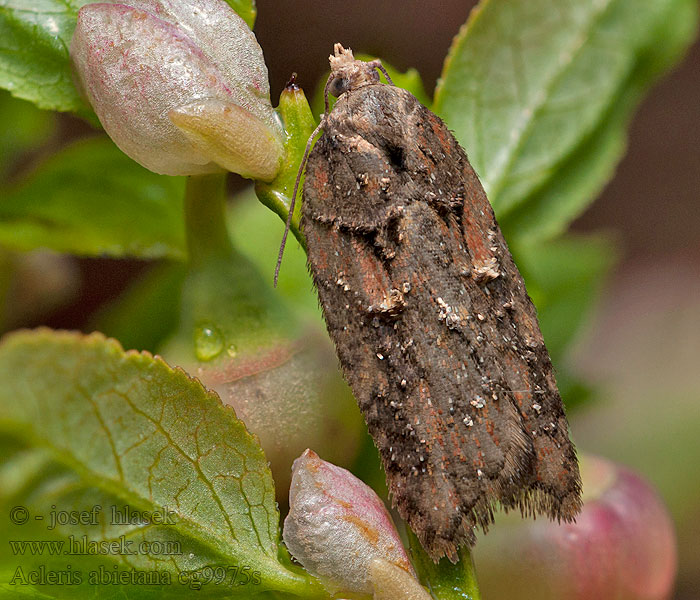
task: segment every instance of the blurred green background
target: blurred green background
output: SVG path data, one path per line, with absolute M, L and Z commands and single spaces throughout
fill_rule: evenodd
M 698 597 L 700 587 L 700 341 L 700 52 L 697 41 L 683 62 L 657 86 L 644 101 L 631 125 L 628 151 L 614 178 L 591 208 L 571 228 L 577 232 L 609 231 L 617 242 L 621 258 L 608 280 L 594 314 L 566 360 L 572 372 L 593 387 L 593 400 L 571 414 L 573 436 L 581 449 L 629 464 L 659 487 L 675 518 L 679 543 L 680 570 L 675 599 L 686 600 Z M 258 0 L 258 17 L 255 29 L 269 68 L 273 103 L 294 70 L 309 97 L 327 67 L 327 56 L 337 40 L 359 51 L 379 56 L 401 70 L 416 67 L 428 91 L 433 89 L 450 42 L 476 2 L 447 0 L 430 7 L 416 0 L 405 0 L 398 11 L 396 2 L 359 0 L 351 2 L 308 0 L 302 4 L 288 0 Z M 47 324 L 52 327 L 88 330 L 94 315 L 149 267 L 138 260 L 66 259 L 53 255 L 3 256 L 2 261 L 13 261 L 13 269 L 0 268 L 0 276 L 12 272 L 12 281 L 1 283 L 7 294 L 5 328 Z M 10 181 L 70 141 L 92 134 L 88 125 L 70 116 L 44 113 L 0 91 L 0 177 Z M 230 191 L 240 190 L 248 183 L 231 176 Z

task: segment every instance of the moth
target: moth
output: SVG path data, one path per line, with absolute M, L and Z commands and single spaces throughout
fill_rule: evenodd
M 475 543 L 475 527 L 489 528 L 496 506 L 571 522 L 581 507 L 581 485 L 577 460 L 549 356 L 540 331 L 535 311 L 482 187 L 464 151 L 442 121 L 405 90 L 393 86 L 381 63 L 355 60 L 351 51 L 336 43 L 326 90 L 326 111 L 319 126 L 323 133 L 307 157 L 301 224 L 308 246 L 308 264 L 344 375 L 352 388 L 380 454 L 394 505 L 435 562 L 444 556 L 456 562 L 459 545 Z M 328 93 L 339 97 L 331 112 L 328 108 Z M 390 84 L 379 82 L 380 69 Z

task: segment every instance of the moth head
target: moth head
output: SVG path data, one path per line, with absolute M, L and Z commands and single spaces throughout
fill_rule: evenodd
M 377 69 L 381 63 L 377 61 L 366 62 L 355 59 L 351 49 L 346 49 L 337 42 L 334 47 L 334 54 L 329 57 L 331 72 L 326 88 L 326 93 L 338 97 L 347 92 L 366 85 L 379 83 L 379 75 Z

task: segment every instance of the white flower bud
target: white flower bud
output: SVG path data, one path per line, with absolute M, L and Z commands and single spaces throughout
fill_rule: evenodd
M 348 471 L 322 460 L 313 451 L 307 450 L 294 462 L 290 498 L 290 511 L 285 521 L 283 535 L 285 543 L 295 558 L 311 573 L 317 576 L 331 593 L 372 593 L 377 591 L 373 583 L 373 574 L 381 580 L 396 579 L 396 575 L 381 577 L 387 573 L 386 563 L 405 573 L 408 578 L 414 579 L 414 572 L 389 513 L 374 491 Z M 372 566 L 375 559 L 383 560 L 376 570 Z
M 178 0 L 131 0 L 129 5 L 104 3 L 87 5 L 80 9 L 70 52 L 80 84 L 106 131 L 125 153 L 150 170 L 168 175 L 188 175 L 230 170 L 252 178 L 270 181 L 280 168 L 283 155 L 283 129 L 270 103 L 266 68 L 261 50 L 253 34 L 242 19 L 223 0 L 199 0 L 195 3 Z

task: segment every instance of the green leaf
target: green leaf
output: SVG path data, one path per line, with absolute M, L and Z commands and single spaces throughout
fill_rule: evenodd
M 182 216 L 183 179 L 158 175 L 145 169 L 121 153 L 112 142 L 105 138 L 95 138 L 70 145 L 43 163 L 29 177 L 6 192 L 0 207 L 0 244 L 19 251 L 42 248 L 88 256 L 100 255 L 182 259 L 185 255 Z
M 561 361 L 565 350 L 589 315 L 590 308 L 603 285 L 606 273 L 616 260 L 616 254 L 610 240 L 602 236 L 573 237 L 567 236 L 547 243 L 516 245 L 511 245 L 514 257 L 526 282 L 528 292 L 537 308 L 542 333 L 555 366 Z
M 244 20 L 251 30 L 253 29 L 257 13 L 256 4 L 254 0 L 226 0 L 227 4 Z
M 3 124 L 0 130 L 0 177 L 5 174 L 15 160 L 24 152 L 33 148 L 46 141 L 55 129 L 55 118 L 51 113 L 39 110 L 30 103 L 13 98 L 9 93 L 0 90 L 0 119 Z
M 164 592 L 192 593 L 191 572 L 205 573 L 204 566 L 221 567 L 225 582 L 202 586 L 206 597 L 235 594 L 244 597 L 270 589 L 302 594 L 316 589 L 306 576 L 291 571 L 279 562 L 278 512 L 274 500 L 274 488 L 264 453 L 231 409 L 223 406 L 217 396 L 179 370 L 173 370 L 159 358 L 122 350 L 118 343 L 102 336 L 40 330 L 10 334 L 0 345 L 0 377 L 2 381 L 0 427 L 0 501 L 5 516 L 13 506 L 26 507 L 30 518 L 23 524 L 4 523 L 8 540 L 64 542 L 59 554 L 22 552 L 3 543 L 0 556 L 3 573 L 45 565 L 47 570 L 69 563 L 89 583 L 88 574 L 102 566 L 106 572 L 157 572 L 166 585 L 157 587 L 158 597 L 165 597 Z M 84 540 L 117 542 L 117 550 L 87 556 L 76 554 L 70 540 Z M 38 585 L 40 592 L 57 597 L 85 597 L 90 592 L 83 587 Z M 51 511 L 88 511 L 80 524 L 62 522 L 52 529 Z M 148 511 L 161 517 L 126 523 L 126 504 L 137 517 Z M 137 585 L 127 597 L 141 597 L 149 590 Z M 114 586 L 100 585 L 98 591 L 107 593 Z M 244 568 L 250 580 L 244 586 Z
M 562 217 L 554 213 L 559 231 L 563 222 L 574 217 L 608 177 L 621 152 L 621 136 L 634 103 L 661 67 L 666 67 L 689 41 L 697 10 L 689 0 L 564 0 L 534 0 L 520 1 L 484 0 L 457 36 L 445 64 L 441 82 L 436 91 L 434 110 L 443 116 L 467 150 L 472 163 L 482 179 L 499 219 L 504 219 L 532 194 L 550 194 L 552 205 L 560 196 L 543 188 L 547 182 L 569 186 L 568 195 L 560 200 L 573 206 Z M 570 158 L 565 183 L 558 182 L 558 169 Z M 598 143 L 604 143 L 602 158 L 593 156 Z M 588 159 L 578 163 L 573 155 L 579 152 Z M 621 114 L 611 116 L 618 103 L 622 104 Z M 684 15 L 682 24 L 673 14 L 679 10 Z M 655 64 L 655 69 L 645 69 L 644 64 Z M 666 27 L 670 18 L 676 26 Z M 590 149 L 581 146 L 590 141 Z
M 498 221 L 507 240 L 520 240 L 526 243 L 535 243 L 539 240 L 553 238 L 564 233 L 571 222 L 583 212 L 613 175 L 616 164 L 624 154 L 626 147 L 625 129 L 629 121 L 629 90 L 591 136 L 553 172 L 550 178 L 521 203 Z
M 562 234 L 572 220 L 579 216 L 612 176 L 615 166 L 624 153 L 626 145 L 626 131 L 632 112 L 651 83 L 675 62 L 685 49 L 696 32 L 697 20 L 697 7 L 695 1 L 678 3 L 670 7 L 655 36 L 649 40 L 649 47 L 640 53 L 637 63 L 627 79 L 621 85 L 616 101 L 590 136 L 583 140 L 573 153 L 562 162 L 547 180 L 510 213 L 499 221 L 507 238 L 533 242 L 543 238 L 550 238 Z
M 0 87 L 7 89 L 15 96 L 32 102 L 41 108 L 63 111 L 89 112 L 89 108 L 79 95 L 74 85 L 70 66 L 69 49 L 79 8 L 91 0 L 0 0 Z

